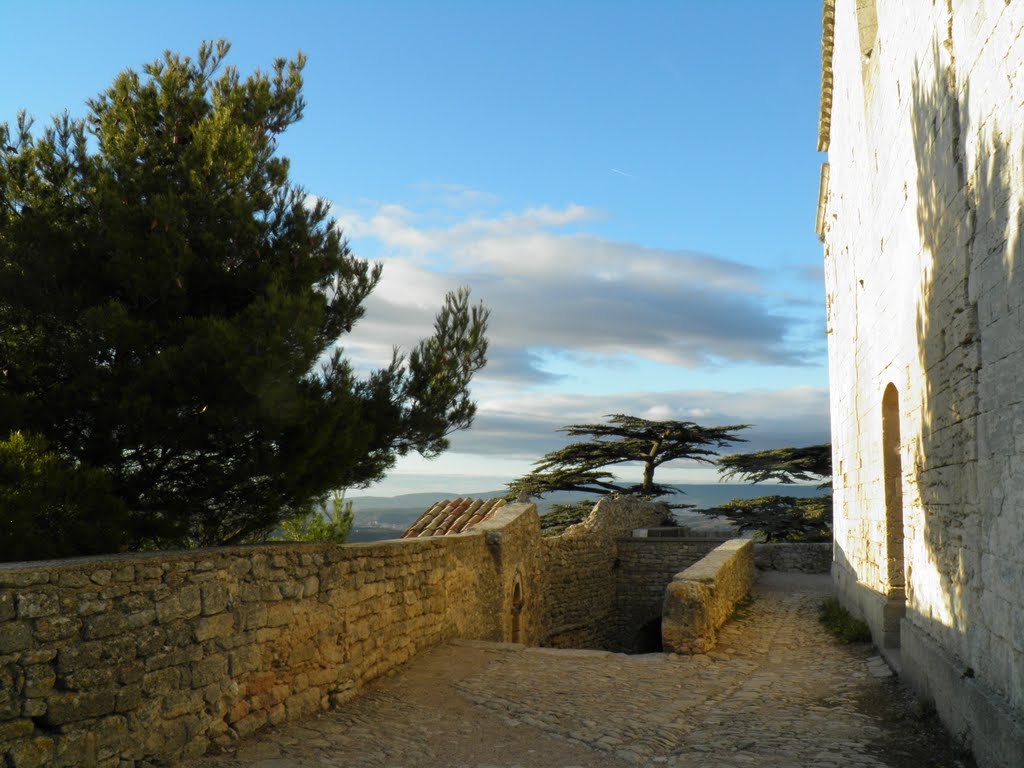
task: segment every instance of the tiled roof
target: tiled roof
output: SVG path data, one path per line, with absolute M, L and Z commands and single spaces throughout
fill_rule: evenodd
M 459 533 L 484 520 L 491 518 L 498 509 L 506 504 L 505 498 L 497 498 L 486 500 L 474 500 L 470 498 L 458 498 L 453 501 L 445 500 L 435 504 L 418 518 L 403 534 L 401 538 L 426 537 Z
M 833 91 L 833 71 L 832 66 L 834 42 L 835 8 L 835 0 L 823 0 L 823 14 L 821 51 L 822 67 L 817 151 L 824 152 L 829 150 Z

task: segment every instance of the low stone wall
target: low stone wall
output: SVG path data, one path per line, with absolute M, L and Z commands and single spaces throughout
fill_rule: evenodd
M 703 653 L 713 648 L 716 642 L 716 633 L 732 613 L 737 603 L 749 593 L 754 577 L 753 542 L 748 539 L 733 539 L 720 545 L 698 562 L 677 575 L 667 588 L 664 597 L 662 623 L 662 638 L 664 650 L 679 653 Z
M 300 717 L 352 698 L 368 684 L 431 645 L 451 637 L 507 641 L 513 625 L 523 641 L 535 642 L 541 626 L 539 528 L 534 505 L 510 505 L 466 535 L 351 545 L 289 544 L 0 565 L 0 750 L 5 766 L 116 766 L 120 768 L 172 764 L 248 734 L 265 725 Z
M 599 501 L 585 520 L 569 528 L 560 536 L 542 539 L 544 607 L 544 623 L 547 629 L 541 640 L 542 645 L 560 648 L 618 649 L 620 644 L 620 629 L 616 620 L 618 578 L 621 567 L 619 556 L 619 540 L 635 528 L 644 528 L 661 523 L 669 513 L 663 504 L 640 501 L 634 498 L 609 496 Z
M 643 650 L 638 645 L 641 630 L 650 623 L 661 618 L 666 587 L 672 582 L 674 576 L 700 560 L 723 541 L 705 538 L 684 538 L 652 537 L 621 539 L 617 542 L 618 564 L 616 571 L 616 597 L 613 618 L 614 649 L 629 652 Z
M 754 548 L 754 563 L 757 569 L 762 570 L 815 573 L 831 573 L 833 544 L 827 541 L 819 543 L 755 543 Z
M 610 641 L 609 630 L 615 603 L 615 589 L 616 585 L 614 540 L 552 537 L 542 539 L 544 566 L 544 577 L 543 581 L 546 631 L 540 645 L 558 648 L 605 648 Z

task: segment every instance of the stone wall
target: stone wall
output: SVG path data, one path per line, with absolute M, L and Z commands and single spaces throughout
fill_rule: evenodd
M 613 615 L 613 645 L 615 649 L 630 652 L 638 650 L 639 631 L 656 621 L 660 621 L 666 588 L 676 575 L 701 559 L 722 542 L 716 539 L 702 538 L 652 538 L 619 539 L 617 543 L 618 565 L 616 569 L 616 600 Z
M 1024 7 L 1021 3 L 911 2 L 904 0 L 836 0 L 825 65 L 833 86 L 823 97 L 823 146 L 829 147 L 829 169 L 820 220 L 825 249 L 835 499 L 835 578 L 845 604 L 866 617 L 880 647 L 900 648 L 905 677 L 935 701 L 941 718 L 972 747 L 981 765 L 1015 765 L 1024 748 L 1024 524 L 1020 513 L 1024 500 L 1024 401 L 1019 392 L 1024 370 L 1024 240 L 1023 236 L 1024 77 Z M 993 711 L 1010 725 L 991 737 Z M 826 2 L 826 31 L 832 22 Z
M 541 539 L 534 505 L 505 505 L 494 517 L 459 535 L 347 545 L 285 544 L 0 565 L 0 766 L 114 766 L 124 768 L 171 764 L 248 735 L 262 727 L 305 716 L 355 697 L 370 683 L 433 644 L 455 638 L 508 641 L 536 645 L 622 649 L 633 641 L 641 617 L 647 618 L 654 589 L 660 592 L 674 573 L 715 545 L 706 539 L 627 539 L 632 530 L 659 524 L 667 511 L 660 505 L 610 497 L 601 501 L 587 519 L 558 538 Z
M 514 628 L 523 642 L 536 642 L 542 627 L 538 522 L 534 505 L 511 505 L 471 532 L 455 536 L 340 546 L 292 544 L 0 565 L 0 755 L 7 755 L 5 766 L 138 766 L 173 763 L 271 724 L 309 714 L 353 697 L 369 683 L 433 644 L 452 637 L 511 641 Z
M 615 563 L 616 553 L 614 540 L 600 539 L 551 537 L 542 539 L 544 566 L 544 578 L 543 582 L 546 632 L 541 640 L 541 645 L 558 648 L 605 648 L 612 640 L 610 632 L 615 604 L 616 584 Z
M 721 544 L 698 562 L 677 575 L 665 590 L 662 617 L 662 632 L 663 646 L 666 651 L 689 654 L 704 653 L 715 647 L 718 630 L 730 617 L 738 602 L 748 595 L 754 579 L 753 544 L 750 539 L 734 539 Z
M 660 525 L 668 514 L 667 507 L 626 497 L 606 497 L 597 503 L 586 520 L 568 529 L 560 536 L 542 539 L 543 557 L 544 623 L 547 629 L 541 643 L 550 647 L 573 648 L 618 648 L 620 644 L 620 627 L 616 620 L 618 573 L 620 568 L 618 540 L 636 528 L 645 528 Z
M 827 573 L 831 571 L 833 555 L 833 544 L 826 542 L 819 543 L 754 543 L 754 562 L 757 569 L 788 572 Z

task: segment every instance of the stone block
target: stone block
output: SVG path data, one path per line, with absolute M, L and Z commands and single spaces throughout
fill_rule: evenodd
M 91 640 L 105 638 L 124 632 L 126 628 L 125 623 L 125 617 L 119 613 L 115 612 L 111 612 L 94 616 L 86 620 L 83 634 L 86 640 Z
M 24 672 L 17 666 L 13 664 L 0 665 L 0 720 L 17 718 L 21 713 L 19 702 L 22 695 L 24 684 Z
M 115 711 L 122 714 L 129 715 L 135 712 L 138 708 L 142 701 L 143 695 L 141 685 L 128 685 L 122 687 L 117 690 L 115 702 Z
M 187 681 L 183 679 L 187 671 L 173 666 L 145 673 L 142 682 L 142 689 L 146 695 L 158 699 L 164 692 L 178 689 Z
M 165 692 L 161 695 L 162 705 L 162 713 L 166 718 L 175 719 L 187 714 L 198 712 L 204 710 L 204 703 L 201 692 L 189 690 Z
M 299 694 L 290 697 L 284 703 L 287 719 L 293 720 L 316 713 L 321 710 L 321 695 L 318 689 L 311 688 Z
M 10 748 L 8 754 L 9 765 L 13 768 L 47 768 L 53 765 L 54 743 L 51 738 L 41 736 L 19 742 Z
M 24 651 L 18 655 L 18 662 L 24 667 L 40 664 L 45 664 L 54 660 L 57 656 L 57 652 L 54 648 L 38 647 L 32 650 Z
M 112 600 L 101 597 L 98 593 L 80 593 L 71 598 L 74 605 L 74 610 L 79 616 L 84 617 L 109 611 L 112 607 Z
M 253 604 L 244 606 L 238 611 L 239 621 L 239 629 L 242 630 L 258 629 L 267 626 L 268 616 L 268 607 L 262 604 Z
M 115 710 L 116 693 L 112 688 L 107 690 L 56 693 L 46 698 L 47 710 L 44 720 L 47 725 L 56 726 L 95 718 L 110 714 Z
M 221 613 L 214 616 L 209 616 L 198 620 L 195 624 L 194 637 L 197 642 L 203 642 L 210 639 L 226 637 L 234 632 L 235 624 L 235 617 L 229 613 Z
M 48 583 L 50 579 L 50 575 L 45 569 L 33 568 L 30 567 L 24 570 L 0 570 L 0 587 L 8 587 L 21 588 Z
M 28 622 L 20 622 L 8 621 L 0 625 L 0 655 L 10 654 L 29 649 L 32 643 L 32 633 Z
M 226 678 L 228 666 L 226 658 L 222 656 L 206 659 L 191 665 L 191 688 L 201 688 L 215 682 L 219 682 Z
M 61 687 L 73 691 L 81 691 L 113 685 L 115 678 L 115 668 L 108 666 L 90 667 L 80 668 L 73 672 L 63 673 L 59 676 Z
M 135 639 L 129 635 L 79 643 L 61 648 L 57 656 L 57 675 L 65 676 L 73 673 L 105 668 L 114 669 L 135 658 Z
M 267 627 L 281 627 L 292 623 L 295 615 L 295 605 L 290 602 L 278 602 L 268 607 L 267 620 Z
M 151 672 L 170 667 L 184 667 L 201 659 L 203 654 L 202 648 L 197 645 L 184 645 L 154 655 L 145 660 L 146 671 Z
M 217 583 L 204 585 L 201 589 L 202 614 L 205 616 L 210 616 L 221 613 L 227 608 L 230 598 L 229 590 L 223 584 Z
M 50 643 L 74 637 L 79 631 L 82 626 L 82 621 L 71 617 L 55 616 L 37 620 L 34 625 L 35 638 L 42 643 Z
M 259 668 L 261 659 L 261 653 L 259 649 L 251 645 L 247 645 L 231 651 L 228 657 L 229 669 L 229 674 L 233 679 L 237 679 L 242 675 Z
M 27 666 L 24 671 L 25 679 L 24 695 L 28 697 L 44 697 L 50 694 L 56 681 L 56 674 L 51 665 L 45 664 Z
M 0 721 L 0 744 L 14 742 L 25 738 L 32 735 L 35 726 L 31 719 L 20 719 Z
M 155 606 L 158 620 L 162 625 L 178 619 L 191 619 L 201 614 L 201 598 L 200 587 L 193 585 L 189 585 L 181 588 L 164 599 L 157 602 Z
M 38 718 L 45 714 L 46 710 L 46 701 L 42 698 L 25 698 L 23 702 L 21 713 L 23 717 Z

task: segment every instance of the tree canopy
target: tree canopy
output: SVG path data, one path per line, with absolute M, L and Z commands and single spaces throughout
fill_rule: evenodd
M 81 500 L 108 494 L 127 510 L 124 540 L 106 547 L 224 544 L 262 534 L 336 488 L 362 486 L 381 477 L 398 456 L 414 450 L 429 456 L 445 450 L 451 431 L 470 426 L 475 410 L 467 386 L 486 360 L 487 309 L 471 305 L 466 289 L 447 295 L 432 334 L 405 357 L 396 350 L 389 366 L 359 377 L 337 342 L 363 316 L 363 302 L 379 281 L 382 269 L 352 255 L 326 204 L 289 180 L 289 161 L 277 153 L 278 138 L 303 115 L 302 54 L 245 78 L 224 64 L 228 43 L 204 44 L 194 59 L 171 53 L 137 71 L 127 70 L 93 101 L 84 120 L 59 115 L 37 137 L 23 112 L 13 127 L 0 123 L 0 439 L 12 443 L 8 455 L 35 455 L 38 462 L 8 461 L 2 482 L 18 486 L 17 470 L 29 477 L 86 475 L 88 482 L 66 482 L 58 508 L 68 509 L 77 486 L 92 489 Z M 48 535 L 63 536 L 55 518 Z
M 796 448 L 791 447 L 774 449 L 744 454 L 736 454 L 725 456 L 718 460 L 720 474 L 726 479 L 738 477 L 747 482 L 755 483 L 769 481 L 787 484 L 803 481 L 826 481 L 832 475 L 831 452 L 831 443 L 827 443 L 808 447 Z
M 765 541 L 830 541 L 832 536 L 832 495 L 829 493 L 811 497 L 800 497 L 784 495 L 768 495 L 752 499 L 733 499 L 720 507 L 698 510 L 707 515 L 727 518 L 741 530 L 752 530 Z M 820 481 L 819 490 L 831 487 L 831 443 L 797 448 L 790 447 L 724 456 L 718 461 L 720 474 L 725 478 L 738 477 L 752 483 L 771 481 L 783 484 Z
M 707 515 L 726 518 L 741 531 L 752 531 L 764 542 L 815 542 L 832 541 L 832 495 L 827 495 L 803 497 L 771 495 L 750 499 L 736 498 L 716 508 L 697 510 Z
M 705 427 L 692 422 L 670 421 L 652 421 L 620 414 L 606 416 L 608 423 L 570 425 L 558 430 L 572 437 L 589 436 L 591 440 L 573 443 L 547 454 L 535 464 L 536 469 L 509 484 L 511 496 L 524 492 L 534 497 L 555 491 L 577 491 L 602 495 L 617 493 L 655 497 L 675 492 L 672 488 L 653 482 L 656 469 L 668 462 L 682 460 L 711 463 L 718 454 L 715 449 L 743 440 L 736 433 L 749 425 Z M 626 484 L 616 481 L 613 474 L 604 468 L 627 463 L 640 463 L 643 468 L 642 481 L 637 484 Z

